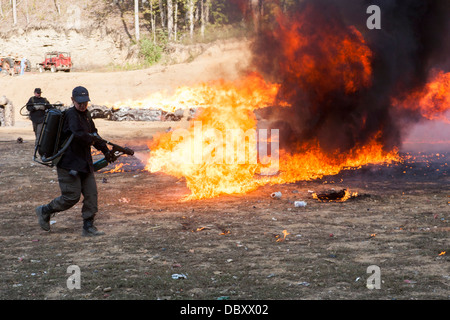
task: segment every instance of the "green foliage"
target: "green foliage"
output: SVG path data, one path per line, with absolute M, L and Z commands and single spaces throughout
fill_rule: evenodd
M 154 43 L 152 39 L 146 38 L 144 38 L 139 41 L 139 52 L 140 56 L 144 61 L 147 65 L 152 65 L 156 63 L 161 59 L 163 51 L 163 48 L 159 45 Z

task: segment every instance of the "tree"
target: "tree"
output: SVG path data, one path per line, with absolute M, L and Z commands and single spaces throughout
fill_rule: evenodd
M 190 38 L 193 39 L 194 31 L 194 0 L 188 0 L 188 6 L 189 18 L 189 22 Z
M 138 42 L 140 39 L 139 20 L 139 0 L 134 0 L 134 5 L 135 23 L 135 33 L 136 41 Z
M 174 16 L 174 29 L 173 34 L 174 32 L 174 36 L 173 38 L 175 42 L 177 39 L 177 35 L 178 19 L 178 1 L 175 1 Z
M 17 11 L 16 0 L 12 0 L 13 12 L 13 24 L 16 25 L 17 23 Z
M 153 0 L 150 0 L 150 12 L 151 26 L 153 38 L 153 43 L 156 44 L 156 17 L 153 10 Z
M 164 30 L 165 27 L 165 13 L 163 4 L 162 0 L 159 0 L 159 6 L 161 21 L 161 25 Z
M 200 0 L 201 10 L 201 18 L 200 16 L 201 24 L 201 35 L 202 39 L 204 38 L 205 26 L 205 7 L 204 0 Z
M 172 0 L 167 0 L 167 27 L 168 37 L 169 41 L 171 41 L 173 37 L 173 4 Z

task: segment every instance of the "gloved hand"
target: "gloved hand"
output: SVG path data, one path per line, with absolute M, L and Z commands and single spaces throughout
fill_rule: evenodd
M 113 152 L 109 151 L 108 151 L 104 153 L 105 157 L 105 159 L 109 162 L 107 163 L 111 163 L 115 161 L 116 159 L 116 157 Z
M 45 110 L 45 105 L 34 105 L 35 110 Z

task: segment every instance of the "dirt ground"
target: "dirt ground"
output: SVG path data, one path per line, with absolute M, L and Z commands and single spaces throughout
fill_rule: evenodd
M 136 169 L 121 173 L 97 173 L 100 209 L 96 225 L 107 234 L 97 238 L 82 238 L 81 233 L 81 202 L 75 207 L 52 218 L 52 230 L 47 234 L 38 226 L 34 208 L 60 194 L 55 170 L 37 164 L 31 160 L 33 141 L 0 143 L 1 162 L 0 166 L 1 262 L 1 299 L 115 299 L 214 300 L 219 298 L 260 300 L 277 299 L 448 299 L 450 277 L 448 263 L 450 220 L 449 200 L 448 157 L 435 157 L 432 168 L 425 162 L 418 161 L 393 167 L 370 167 L 317 181 L 264 187 L 248 194 L 198 201 L 184 202 L 180 199 L 189 193 L 183 181 L 163 174 L 153 174 Z M 348 188 L 359 193 L 361 197 L 342 203 L 322 203 L 312 199 L 310 191 L 320 190 Z M 68 278 L 67 267 L 78 265 L 81 271 L 81 289 L 68 290 L 66 283 Z M 381 289 L 370 290 L 366 287 L 368 278 L 367 267 L 377 265 L 381 270 Z M 305 208 L 295 208 L 294 200 L 306 200 Z M 276 191 L 282 192 L 282 199 L 276 200 L 269 196 Z M 144 152 L 146 147 L 136 142 L 134 149 Z M 187 279 L 173 279 L 173 274 L 184 274 Z
M 213 199 L 185 202 L 180 200 L 189 193 L 184 181 L 161 173 L 155 174 L 143 171 L 138 157 L 120 157 L 123 163 L 132 163 L 124 173 L 96 173 L 99 195 L 99 210 L 96 226 L 107 234 L 96 238 L 81 237 L 81 202 L 73 208 L 51 218 L 51 231 L 46 233 L 38 226 L 34 208 L 60 195 L 55 169 L 32 162 L 34 139 L 29 121 L 19 118 L 14 128 L 0 128 L 0 272 L 1 277 L 0 299 L 115 300 L 131 299 L 166 300 L 291 300 L 310 299 L 369 300 L 450 299 L 449 245 L 450 219 L 449 154 L 422 154 L 394 166 L 370 166 L 314 181 L 282 185 L 266 186 L 245 195 L 225 196 Z M 230 78 L 237 76 L 240 69 L 236 64 L 243 47 L 227 47 L 221 61 L 213 53 L 188 64 L 120 73 L 32 74 L 14 78 L 4 87 L 7 79 L 0 79 L 7 96 L 18 106 L 26 102 L 35 87 L 41 87 L 51 102 L 69 97 L 73 85 L 87 85 L 95 101 L 101 102 L 143 98 L 147 92 L 219 77 Z M 96 124 L 102 136 L 117 143 L 134 148 L 139 156 L 148 153 L 146 142 L 156 133 L 186 122 L 115 122 L 97 119 Z M 342 203 L 322 203 L 312 198 L 311 192 L 331 189 L 347 188 L 360 194 L 358 198 Z M 78 265 L 81 272 L 81 290 L 67 288 L 68 267 Z M 368 289 L 368 266 L 380 267 L 381 289 Z M 297 200 L 307 201 L 307 207 L 296 208 L 293 203 Z M 277 190 L 283 194 L 278 201 L 269 196 Z M 17 137 L 23 137 L 24 143 L 17 143 Z

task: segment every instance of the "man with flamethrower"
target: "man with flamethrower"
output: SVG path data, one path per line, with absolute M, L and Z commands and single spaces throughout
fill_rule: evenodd
M 48 204 L 37 207 L 35 211 L 38 217 L 38 222 L 42 229 L 46 231 L 50 231 L 50 218 L 53 213 L 67 210 L 75 205 L 80 200 L 81 194 L 84 196 L 82 211 L 83 224 L 82 233 L 83 236 L 95 236 L 104 235 L 104 232 L 98 231 L 94 224 L 94 219 L 98 210 L 97 205 L 98 200 L 96 183 L 94 173 L 95 170 L 91 154 L 91 145 L 104 153 L 107 164 L 115 161 L 117 157 L 114 155 L 114 151 L 110 151 L 106 144 L 109 143 L 99 137 L 94 123 L 87 108 L 88 104 L 90 100 L 88 90 L 80 86 L 73 89 L 72 96 L 73 107 L 66 110 L 64 114 L 61 135 L 61 140 L 70 140 L 67 148 L 57 162 L 57 171 L 59 184 L 61 191 L 61 195 L 53 200 Z

